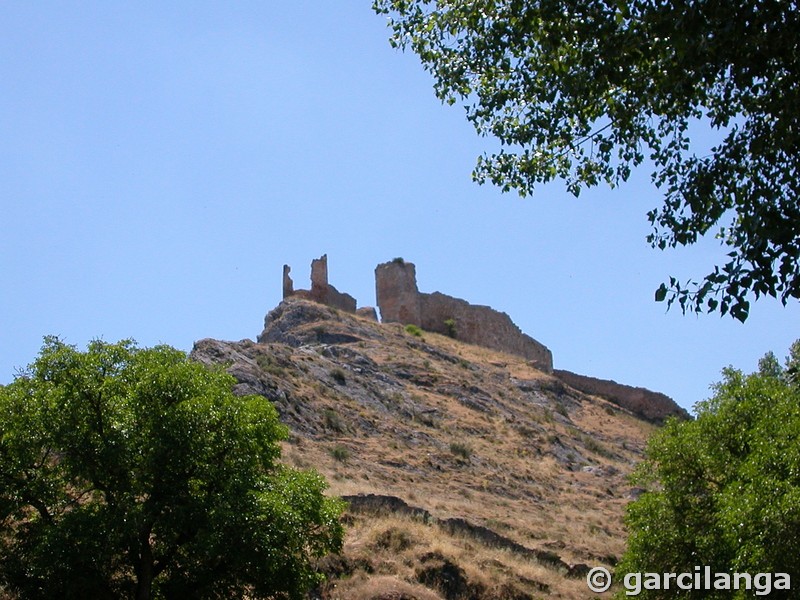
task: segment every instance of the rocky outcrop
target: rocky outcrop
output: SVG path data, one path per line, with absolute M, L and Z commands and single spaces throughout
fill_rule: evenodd
M 294 296 L 313 300 L 319 303 L 352 313 L 356 312 L 357 303 L 355 298 L 348 294 L 339 291 L 332 285 L 328 281 L 327 254 L 317 259 L 312 260 L 311 267 L 311 290 L 294 290 L 293 282 L 289 274 L 291 270 L 288 264 L 283 266 L 283 299 Z
M 399 497 L 389 495 L 367 494 L 341 496 L 351 512 L 374 514 L 396 514 L 422 521 L 428 524 L 437 525 L 450 534 L 471 538 L 488 547 L 503 549 L 551 568 L 568 573 L 571 568 L 559 555 L 552 551 L 529 548 L 484 526 L 474 524 L 463 518 L 451 518 L 439 519 L 423 508 L 412 506 Z
M 304 302 L 302 298 L 295 296 L 283 301 L 265 316 L 264 328 L 257 338 L 258 343 L 280 343 L 295 347 L 311 344 L 345 344 L 375 337 L 374 329 L 365 324 L 359 319 L 342 318 L 336 311 L 317 302 Z
M 365 307 L 361 307 L 356 310 L 357 315 L 375 322 L 379 321 L 376 309 L 370 306 Z
M 315 303 L 303 302 L 298 301 L 298 296 L 282 301 L 277 307 L 267 313 L 264 320 L 264 328 L 257 338 L 258 343 L 280 342 L 295 347 L 312 342 L 316 331 L 308 326 L 331 318 L 331 310 Z
M 611 380 L 604 380 L 578 374 L 563 370 L 554 370 L 553 374 L 571 387 L 582 392 L 602 397 L 619 406 L 628 410 L 638 417 L 651 422 L 661 424 L 669 417 L 674 416 L 681 419 L 690 419 L 690 415 L 665 394 L 654 392 L 644 388 L 625 385 Z
M 465 342 L 521 356 L 532 362 L 537 368 L 548 372 L 552 370 L 552 354 L 547 347 L 522 332 L 505 313 L 497 311 L 487 306 L 473 305 L 463 300 L 440 293 L 420 293 L 417 287 L 414 264 L 398 258 L 389 262 L 378 265 L 375 272 L 377 302 L 383 322 L 396 322 L 416 325 L 426 330 L 451 336 Z

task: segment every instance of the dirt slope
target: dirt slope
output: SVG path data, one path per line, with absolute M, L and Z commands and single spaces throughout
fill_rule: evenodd
M 285 301 L 271 312 L 260 343 L 201 340 L 194 346 L 193 357 L 208 364 L 223 364 L 238 380 L 237 392 L 262 394 L 273 401 L 292 434 L 284 449 L 284 461 L 297 467 L 318 469 L 331 482 L 331 493 L 349 498 L 347 542 L 342 556 L 326 558 L 320 565 L 330 579 L 316 594 L 322 598 L 404 600 L 432 598 L 518 600 L 543 597 L 584 598 L 591 596 L 583 578 L 586 564 L 612 566 L 624 549 L 623 512 L 632 492 L 625 478 L 639 459 L 652 426 L 603 399 L 578 392 L 556 378 L 536 370 L 520 358 L 461 343 L 437 334 L 412 335 L 399 325 L 382 324 L 295 297 Z

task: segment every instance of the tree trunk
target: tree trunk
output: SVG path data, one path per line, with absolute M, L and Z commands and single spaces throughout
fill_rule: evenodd
M 141 532 L 140 537 L 139 564 L 136 570 L 137 574 L 136 591 L 136 600 L 150 600 L 152 584 L 154 576 L 154 563 L 151 545 L 150 544 L 150 532 L 149 530 Z

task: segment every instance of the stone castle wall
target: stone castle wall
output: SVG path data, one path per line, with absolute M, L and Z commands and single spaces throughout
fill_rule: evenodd
M 688 412 L 679 406 L 670 398 L 664 394 L 651 391 L 645 388 L 629 386 L 609 380 L 599 379 L 562 370 L 555 370 L 553 374 L 573 388 L 588 394 L 600 396 L 630 411 L 640 417 L 655 423 L 663 423 L 668 417 L 673 416 L 683 419 L 690 419 Z
M 390 262 L 381 264 L 375 269 L 377 302 L 383 322 L 396 322 L 416 325 L 428 331 L 445 334 L 452 333 L 446 322 L 452 320 L 456 339 L 496 350 L 519 355 L 529 360 L 538 368 L 545 371 L 552 371 L 552 355 L 549 349 L 520 330 L 506 313 L 497 311 L 487 306 L 473 305 L 464 300 L 439 293 L 422 293 L 417 289 L 415 266 L 411 263 L 396 259 Z
M 414 264 L 396 258 L 394 261 L 378 265 L 375 270 L 376 292 L 376 301 L 380 310 L 382 322 L 395 322 L 422 326 L 420 294 L 417 288 L 415 268 Z
M 291 268 L 285 264 L 283 268 L 283 299 L 294 296 L 308 299 L 352 313 L 356 312 L 357 303 L 355 298 L 348 294 L 339 291 L 328 282 L 327 254 L 317 259 L 312 260 L 311 267 L 311 290 L 294 290 L 293 282 L 290 276 Z

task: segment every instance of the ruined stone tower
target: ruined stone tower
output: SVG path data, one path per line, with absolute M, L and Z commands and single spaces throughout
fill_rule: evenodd
M 293 282 L 290 276 L 291 269 L 288 264 L 283 266 L 283 298 L 294 296 L 308 299 L 349 312 L 356 313 L 357 300 L 348 294 L 340 292 L 332 285 L 328 281 L 327 255 L 325 254 L 318 259 L 311 260 L 311 290 L 294 290 Z
M 390 262 L 378 265 L 375 270 L 376 292 L 376 300 L 381 312 L 381 321 L 386 322 L 397 322 L 422 326 L 420 310 L 419 293 L 416 281 L 415 265 L 402 259 L 396 259 Z

